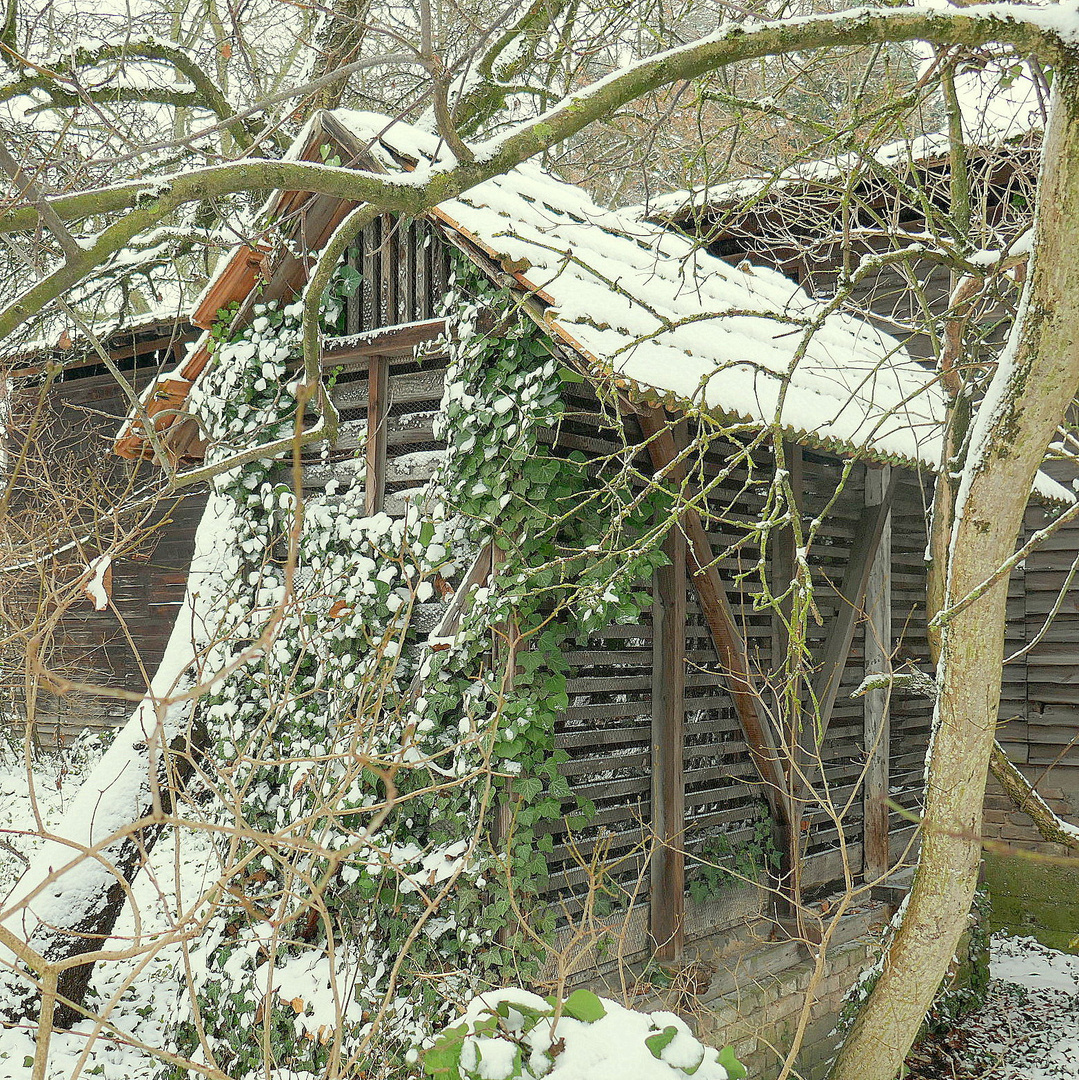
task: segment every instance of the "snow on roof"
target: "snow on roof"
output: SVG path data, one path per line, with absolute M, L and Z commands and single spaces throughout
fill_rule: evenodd
M 853 173 L 861 173 L 870 160 L 893 170 L 914 164 L 924 166 L 948 160 L 949 138 L 946 132 L 937 132 L 885 144 L 872 153 L 854 152 L 794 164 L 776 173 L 755 175 L 694 188 L 671 191 L 650 199 L 646 204 L 624 207 L 620 213 L 643 220 L 664 221 L 686 217 L 693 211 L 733 207 L 771 192 L 777 193 L 799 187 L 821 188 L 845 185 Z M 1032 140 L 1040 139 L 1040 129 L 1031 128 L 1020 135 L 1001 133 L 997 139 L 986 137 L 969 148 L 975 151 L 993 153 L 1003 148 L 1037 150 Z
M 659 227 L 602 209 L 581 189 L 556 179 L 530 163 L 481 184 L 436 208 L 442 221 L 493 250 L 550 300 L 552 328 L 577 348 L 599 373 L 610 374 L 646 397 L 691 402 L 740 422 L 775 427 L 821 445 L 936 466 L 939 462 L 943 399 L 933 374 L 909 357 L 895 340 L 850 315 L 830 312 L 783 276 L 765 267 L 733 267 Z M 410 158 L 435 156 L 440 146 L 435 137 L 375 114 L 338 111 L 334 117 L 396 168 L 388 151 Z

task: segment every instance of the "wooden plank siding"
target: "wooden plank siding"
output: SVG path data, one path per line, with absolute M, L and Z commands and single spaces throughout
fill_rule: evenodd
M 67 745 L 86 728 L 99 729 L 125 722 L 132 702 L 108 695 L 110 689 L 141 695 L 161 660 L 185 587 L 195 534 L 205 500 L 204 490 L 193 489 L 178 497 L 162 500 L 143 529 L 144 539 L 112 561 L 112 608 L 97 612 L 88 599 L 75 602 L 59 621 L 48 650 L 47 667 L 62 677 L 103 688 L 104 693 L 72 692 L 61 696 L 39 690 L 34 707 L 34 735 L 43 746 Z M 111 440 L 129 408 L 128 399 L 112 375 L 93 365 L 82 365 L 54 384 L 45 402 L 44 422 L 36 431 L 33 453 L 37 458 L 15 498 L 15 513 L 31 513 L 48 505 L 34 489 L 44 469 L 54 476 L 59 496 L 75 509 L 76 518 L 61 525 L 54 517 L 53 545 L 59 546 L 85 531 L 99 534 L 102 547 L 123 535 L 123 526 L 111 521 L 109 508 L 151 476 L 148 464 L 124 462 L 110 453 Z M 163 369 L 176 363 L 176 355 L 154 337 L 144 352 L 130 345 L 122 366 L 134 389 L 141 392 Z M 15 390 L 9 440 L 18 442 L 26 418 L 39 406 L 39 392 L 31 381 Z M 99 549 L 92 541 L 83 548 L 82 556 L 61 556 L 56 563 L 73 577 Z
M 607 627 L 568 654 L 570 707 L 556 729 L 557 745 L 571 756 L 564 769 L 573 789 L 596 803 L 596 819 L 581 829 L 547 826 L 555 845 L 547 896 L 564 918 L 580 914 L 595 854 L 604 852 L 606 880 L 624 899 L 646 911 L 651 902 L 652 939 L 666 940 L 657 928 L 670 932 L 676 909 L 670 903 L 666 856 L 647 862 L 649 846 L 682 834 L 687 888 L 682 935 L 687 941 L 770 905 L 765 889 L 732 888 L 704 906 L 687 892 L 702 858 L 714 863 L 717 839 L 730 851 L 753 842 L 765 790 L 748 749 L 730 688 L 730 676 L 719 656 L 687 566 L 685 666 L 681 720 L 683 783 L 676 792 L 648 770 L 667 766 L 673 749 L 656 745 L 655 732 L 672 730 L 669 687 L 656 680 L 672 660 L 662 627 L 670 617 L 667 605 L 657 601 L 639 625 Z M 860 614 L 844 632 L 851 640 L 816 771 L 811 775 L 801 869 L 802 888 L 809 894 L 841 879 L 847 864 L 856 875 L 862 870 L 864 816 L 861 783 L 868 752 L 864 701 L 849 697 L 864 675 L 865 637 Z M 775 708 L 768 678 L 779 664 L 771 612 L 753 608 L 755 550 L 739 523 L 758 519 L 773 466 L 767 445 L 752 451 L 753 470 L 730 462 L 741 448 L 717 439 L 692 467 L 694 481 L 709 488 L 705 528 L 752 674 L 767 709 Z M 829 455 L 799 450 L 805 486 L 804 526 L 823 514 L 809 557 L 822 624 L 809 629 L 816 663 L 822 659 L 830 629 L 851 605 L 838 592 L 859 533 L 866 520 L 866 470 Z M 564 389 L 568 412 L 556 444 L 601 458 L 642 437 L 633 417 L 617 418 L 586 385 Z M 908 549 L 926 546 L 920 477 L 896 468 L 893 507 L 906 516 Z M 905 613 L 901 633 L 924 633 L 924 569 L 894 577 L 891 596 L 895 611 Z M 924 764 L 929 728 L 920 711 L 886 738 L 882 751 Z M 888 772 L 878 767 L 874 799 L 883 808 Z M 670 802 L 671 797 L 684 799 L 682 825 L 672 825 Z M 892 826 L 905 836 L 908 823 L 897 818 Z M 921 534 L 914 540 L 914 505 Z M 884 632 L 890 657 L 892 626 Z
M 903 187 L 871 169 L 855 177 L 845 173 L 804 183 L 780 184 L 743 206 L 721 202 L 673 215 L 674 226 L 701 239 L 711 253 L 736 264 L 744 260 L 774 267 L 819 296 L 832 296 L 842 275 L 857 267 L 863 258 L 905 247 L 908 235 L 926 229 L 926 207 L 947 208 L 950 164 L 946 155 L 894 164 Z M 1054 766 L 1057 771 L 1047 783 L 1067 790 L 1079 806 L 1079 576 L 1068 579 L 1079 555 L 1079 523 L 1071 523 L 1047 540 L 1010 576 L 1004 657 L 1017 656 L 1003 668 L 998 737 L 1013 760 L 1036 778 Z M 941 348 L 937 337 L 954 285 L 948 269 L 926 258 L 905 265 L 884 266 L 863 277 L 854 287 L 847 306 L 898 338 L 911 354 L 933 364 Z M 909 663 L 930 671 L 924 620 L 925 541 L 932 482 L 922 481 L 920 490 L 903 480 L 893 517 L 893 549 L 890 570 L 893 579 L 892 632 L 897 664 Z M 1039 149 L 1034 142 L 970 150 L 972 187 L 981 214 L 1003 236 L 1017 228 L 1033 194 Z M 925 700 L 894 694 L 890 703 L 891 785 L 893 800 L 910 811 L 916 809 L 923 781 L 924 759 L 904 747 L 918 744 L 928 733 L 933 706 Z M 993 360 L 1008 331 L 1013 296 L 1004 293 L 982 302 L 972 327 L 973 357 Z M 1025 539 L 1051 519 L 1054 511 L 1033 503 L 1027 513 Z M 1076 478 L 1074 467 L 1051 462 L 1046 470 L 1067 485 Z M 893 833 L 901 820 L 892 813 Z

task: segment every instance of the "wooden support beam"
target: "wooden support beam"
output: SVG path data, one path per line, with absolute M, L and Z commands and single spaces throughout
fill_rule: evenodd
M 653 584 L 653 663 L 651 753 L 651 810 L 654 847 L 650 867 L 650 928 L 655 957 L 663 962 L 679 961 L 684 943 L 685 890 L 684 851 L 685 784 L 683 766 L 684 736 L 687 585 L 687 542 L 677 523 L 668 532 L 663 549 L 670 563 L 655 572 Z
M 381 356 L 369 357 L 366 462 L 365 511 L 368 516 L 381 512 L 384 506 L 386 473 L 387 421 L 389 402 L 389 361 Z
M 448 637 L 456 632 L 473 591 L 487 583 L 492 573 L 492 558 L 493 544 L 489 541 L 479 551 L 454 593 L 441 620 L 429 637 L 433 638 Z
M 416 347 L 436 340 L 446 334 L 446 320 L 441 318 L 427 320 L 371 330 L 341 338 L 329 338 L 323 342 L 322 361 L 323 370 L 347 369 L 365 366 L 372 355 L 400 357 L 411 357 Z
M 872 882 L 882 878 L 890 868 L 888 814 L 890 741 L 889 693 L 884 688 L 867 692 L 864 699 L 864 735 L 867 758 L 863 797 L 863 869 L 865 882 Z M 892 656 L 891 601 L 891 515 L 885 519 L 880 542 L 872 562 L 866 592 L 865 675 L 890 671 Z M 880 506 L 891 484 L 890 467 L 868 469 L 865 500 L 867 508 Z
M 688 540 L 687 562 L 737 716 L 755 766 L 764 784 L 764 793 L 774 818 L 785 827 L 791 823 L 781 756 L 749 664 L 747 651 L 728 599 L 705 528 L 696 509 L 687 505 L 682 514 L 682 524 Z M 645 408 L 637 414 L 654 467 L 658 471 L 667 470 L 679 456 L 669 423 L 662 410 Z M 682 482 L 685 498 L 692 498 L 692 493 L 685 487 L 684 470 L 677 467 L 667 473 L 672 484 Z
M 857 524 L 848 562 L 839 591 L 842 599 L 842 605 L 826 641 L 821 663 L 813 684 L 814 712 L 806 717 L 802 727 L 807 736 L 807 746 L 822 744 L 830 721 L 850 651 L 858 621 L 862 613 L 871 570 L 887 524 L 899 475 L 897 470 L 891 472 L 878 503 L 865 508 Z

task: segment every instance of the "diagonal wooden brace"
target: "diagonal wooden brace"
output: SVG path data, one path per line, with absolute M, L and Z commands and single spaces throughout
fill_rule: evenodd
M 750 667 L 746 647 L 732 610 L 724 583 L 715 564 L 715 555 L 696 507 L 687 506 L 682 510 L 681 523 L 687 539 L 687 563 L 725 678 L 728 689 L 754 765 L 764 784 L 764 792 L 774 819 L 784 828 L 789 828 L 791 820 L 789 803 L 781 756 Z M 653 465 L 657 472 L 666 470 L 672 481 L 681 484 L 687 497 L 692 497 L 686 486 L 685 469 L 677 464 L 678 450 L 670 424 L 661 409 L 641 407 L 637 414 Z

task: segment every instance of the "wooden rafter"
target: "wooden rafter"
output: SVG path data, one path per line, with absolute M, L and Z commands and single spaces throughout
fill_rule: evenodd
M 692 506 L 686 506 L 682 513 L 682 525 L 688 541 L 687 560 L 701 607 L 712 638 L 733 704 L 754 764 L 764 783 L 764 792 L 775 819 L 784 827 L 790 826 L 790 811 L 781 756 L 750 667 L 746 647 L 733 613 L 721 575 L 715 565 L 715 556 L 698 511 Z M 668 420 L 662 409 L 642 407 L 636 412 L 656 471 L 667 470 L 672 482 L 682 483 L 686 497 L 691 497 L 682 469 L 675 465 L 679 453 Z

